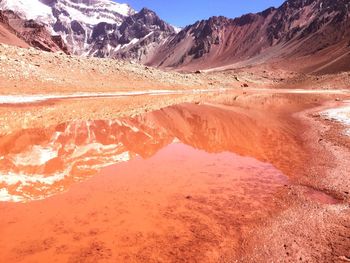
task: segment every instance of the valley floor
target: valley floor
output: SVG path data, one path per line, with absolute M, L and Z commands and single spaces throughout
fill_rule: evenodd
M 123 62 L 99 59 L 84 59 L 56 53 L 42 53 L 33 49 L 25 50 L 1 45 L 0 50 L 0 96 L 21 94 L 34 95 L 68 95 L 80 92 L 112 92 L 146 90 L 176 90 L 217 89 L 210 91 L 155 95 L 125 96 L 109 98 L 79 98 L 55 99 L 31 103 L 0 105 L 0 139 L 23 129 L 41 129 L 76 120 L 110 120 L 126 116 L 133 117 L 171 106 L 186 103 L 206 113 L 206 107 L 234 112 L 238 118 L 252 120 L 248 125 L 242 121 L 242 130 L 247 129 L 247 141 L 243 153 L 264 162 L 270 163 L 288 177 L 288 181 L 265 206 L 272 208 L 262 217 L 243 217 L 235 223 L 224 217 L 230 215 L 228 211 L 235 208 L 234 204 L 217 206 L 209 195 L 202 199 L 194 200 L 192 209 L 201 209 L 216 225 L 203 225 L 202 217 L 197 218 L 200 225 L 192 227 L 189 240 L 181 240 L 181 236 L 173 239 L 163 236 L 161 241 L 169 247 L 150 249 L 141 255 L 133 252 L 124 259 L 134 262 L 156 262 L 157 255 L 166 262 L 242 262 L 350 262 L 350 256 L 350 137 L 345 134 L 345 126 L 324 116 L 322 112 L 330 108 L 340 107 L 345 101 L 350 99 L 349 87 L 350 81 L 349 73 L 319 76 L 309 76 L 298 73 L 282 71 L 265 66 L 255 68 L 217 72 L 185 73 L 165 72 L 155 69 Z M 9 262 L 28 262 L 48 255 L 64 253 L 67 248 L 55 246 L 54 235 L 46 242 L 27 244 L 23 250 L 2 234 L 0 240 L 0 247 Z M 92 241 L 99 238 L 99 231 L 91 235 L 91 229 L 81 229 L 82 233 L 74 239 L 76 249 L 70 258 L 71 262 L 86 262 L 90 255 L 91 262 L 116 262 L 112 247 L 105 248 Z M 8 214 L 0 219 L 0 233 L 16 225 L 18 207 L 2 202 L 0 206 Z M 68 229 L 75 226 L 62 224 L 56 230 Z M 92 243 L 85 243 L 85 235 L 90 235 Z M 27 202 L 28 211 L 37 212 Z M 67 198 L 68 203 L 81 201 Z M 97 217 L 104 212 L 96 209 Z M 252 128 L 262 127 L 258 132 Z M 148 238 L 158 238 L 156 234 Z M 124 240 L 128 245 L 131 240 Z M 168 253 L 163 255 L 162 249 Z

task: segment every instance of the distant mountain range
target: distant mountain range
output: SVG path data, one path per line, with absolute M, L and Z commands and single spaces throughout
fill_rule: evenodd
M 267 62 L 273 62 L 288 67 L 297 67 L 309 72 L 313 71 L 342 70 L 350 69 L 350 47 L 350 12 L 350 0 L 288 0 L 278 8 L 271 8 L 256 14 L 248 14 L 238 18 L 230 19 L 223 17 L 213 17 L 208 20 L 203 20 L 187 27 L 174 37 L 170 37 L 159 49 L 156 56 L 151 60 L 149 64 L 165 67 L 179 67 L 185 69 L 201 69 L 221 67 L 228 65 L 242 67 Z
M 55 51 L 60 50 L 77 55 L 128 59 L 152 66 L 189 71 L 203 69 L 243 67 L 266 63 L 294 69 L 305 72 L 319 72 L 324 73 L 350 70 L 350 0 L 288 0 L 278 8 L 271 8 L 256 14 L 248 14 L 238 18 L 215 17 L 197 22 L 180 30 L 162 20 L 152 11 L 145 8 L 138 12 L 125 4 L 119 4 L 109 0 L 0 0 L 0 42 L 12 44 L 34 46 L 47 51 Z

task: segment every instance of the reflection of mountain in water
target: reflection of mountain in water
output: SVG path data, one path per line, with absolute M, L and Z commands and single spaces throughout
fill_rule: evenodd
M 137 156 L 145 158 L 150 157 L 159 150 L 177 139 L 183 143 L 206 151 L 210 153 L 228 151 L 243 155 L 254 157 L 259 160 L 272 163 L 281 170 L 290 168 L 290 155 L 297 150 L 297 145 L 291 136 L 279 126 L 273 123 L 266 123 L 263 118 L 253 118 L 247 114 L 209 106 L 200 106 L 189 104 L 170 107 L 134 118 L 127 118 L 110 121 L 77 121 L 60 125 L 46 129 L 33 129 L 23 130 L 0 138 L 0 200 L 7 201 L 26 201 L 44 198 L 66 190 L 75 182 L 81 181 L 97 173 L 99 169 L 120 162 L 127 161 Z

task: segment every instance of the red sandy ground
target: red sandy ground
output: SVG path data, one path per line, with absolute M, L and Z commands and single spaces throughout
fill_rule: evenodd
M 347 139 L 336 136 L 335 126 L 312 117 L 314 107 L 342 95 L 306 94 L 278 94 L 272 92 L 211 95 L 201 99 L 216 104 L 211 106 L 191 104 L 165 109 L 161 120 L 166 122 L 165 116 L 174 121 L 170 130 L 186 143 L 211 152 L 226 150 L 253 157 L 253 159 L 225 153 L 211 155 L 180 144 L 168 146 L 147 160 L 138 159 L 104 169 L 100 174 L 85 182 L 75 184 L 65 193 L 40 201 L 23 204 L 2 203 L 0 207 L 4 215 L 0 219 L 0 246 L 5 262 L 40 262 L 49 260 L 55 262 L 229 262 L 237 260 L 245 262 L 343 262 L 350 258 L 349 249 L 350 221 L 348 188 L 350 184 L 348 161 L 349 153 Z M 199 139 L 204 130 L 220 145 L 211 145 L 206 138 Z M 184 113 L 191 125 L 187 126 L 174 110 Z M 226 136 L 217 137 L 216 129 Z M 262 164 L 261 160 L 273 165 Z M 225 130 L 225 121 L 229 128 Z M 186 131 L 181 135 L 180 130 Z

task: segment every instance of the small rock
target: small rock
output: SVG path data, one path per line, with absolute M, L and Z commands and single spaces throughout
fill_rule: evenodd
M 346 262 L 350 262 L 350 258 L 346 256 L 340 256 L 339 259 Z

